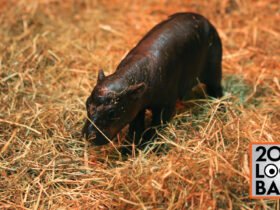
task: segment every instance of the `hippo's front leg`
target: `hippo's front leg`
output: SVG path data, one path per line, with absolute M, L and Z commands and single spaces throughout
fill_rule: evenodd
M 171 106 L 160 107 L 156 107 L 152 108 L 152 123 L 151 128 L 144 133 L 144 137 L 143 137 L 145 140 L 146 141 L 154 140 L 153 139 L 156 133 L 156 127 L 162 124 L 166 124 L 171 118 L 173 115 L 175 111 L 175 105 L 169 105 Z
M 169 105 L 171 106 L 167 106 L 159 108 L 153 108 L 152 111 L 153 116 L 152 121 L 152 126 L 157 126 L 161 124 L 164 124 L 169 121 L 174 113 L 175 109 L 175 105 Z
M 145 126 L 144 128 L 145 122 L 145 109 L 143 110 L 141 110 L 134 119 L 129 125 L 129 129 L 128 136 L 130 142 L 136 144 L 134 145 L 138 145 L 140 144 L 140 140 L 143 132 L 144 132 Z
M 145 110 L 141 110 L 134 119 L 129 125 L 129 129 L 127 137 L 128 143 L 129 144 L 121 147 L 121 151 L 122 155 L 126 155 L 131 154 L 133 149 L 133 145 L 132 144 L 136 145 L 138 147 L 141 143 L 140 141 L 145 128 L 144 129 L 145 121 Z

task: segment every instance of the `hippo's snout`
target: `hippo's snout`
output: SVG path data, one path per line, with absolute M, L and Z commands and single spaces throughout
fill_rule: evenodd
M 103 134 L 99 132 L 89 120 L 87 120 L 82 130 L 82 133 L 83 137 L 84 137 L 94 145 L 99 146 L 104 145 L 109 143 L 109 141 L 105 138 Z

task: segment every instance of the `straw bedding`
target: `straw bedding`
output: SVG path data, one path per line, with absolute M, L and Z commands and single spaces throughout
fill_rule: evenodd
M 0 209 L 257 209 L 274 209 L 279 206 L 279 201 L 269 200 L 249 200 L 249 167 L 248 144 L 254 141 L 280 141 L 280 61 L 280 33 L 279 29 L 280 9 L 278 0 L 256 1 L 252 0 L 166 1 L 162 0 L 128 1 L 113 0 L 109 1 L 86 0 L 80 1 L 36 0 L 0 1 Z M 180 11 L 191 11 L 203 14 L 216 26 L 223 41 L 223 82 L 225 97 L 216 100 L 194 99 L 181 103 L 174 118 L 166 127 L 158 129 L 158 136 L 155 143 L 137 155 L 133 155 L 124 160 L 111 144 L 104 147 L 95 147 L 83 139 L 80 132 L 86 115 L 84 102 L 96 82 L 97 70 L 102 67 L 108 75 L 113 72 L 116 66 L 124 56 L 151 27 L 171 14 Z M 121 145 L 125 132 L 119 135 L 115 146 Z M 218 108 L 221 103 L 226 108 L 226 112 L 220 112 Z M 153 148 L 161 149 L 156 154 Z

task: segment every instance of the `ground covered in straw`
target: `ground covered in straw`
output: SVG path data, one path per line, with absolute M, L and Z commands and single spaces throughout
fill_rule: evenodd
M 107 1 L 84 0 L 80 1 L 36 0 L 2 0 L 0 4 L 0 209 L 180 209 L 252 209 L 261 208 L 273 209 L 279 205 L 278 201 L 256 200 L 249 199 L 249 167 L 248 144 L 253 141 L 280 142 L 280 80 L 280 35 L 279 26 L 280 8 L 278 0 L 268 0 L 258 1 L 252 0 L 166 1 L 162 0 L 128 1 L 115 0 Z M 86 113 L 84 103 L 96 81 L 96 73 L 99 68 L 104 68 L 107 74 L 112 73 L 122 58 L 151 27 L 171 14 L 179 11 L 193 11 L 201 13 L 210 19 L 218 29 L 224 45 L 223 68 L 224 75 L 223 80 L 225 95 L 221 100 L 193 100 L 180 106 L 178 113 L 166 127 L 158 130 L 157 144 L 161 146 L 161 152 L 155 153 L 149 150 L 143 151 L 137 156 L 123 160 L 111 145 L 95 148 L 82 138 L 80 133 Z M 221 112 L 217 109 L 219 104 L 224 104 L 227 112 Z M 120 143 L 123 136 L 119 136 Z

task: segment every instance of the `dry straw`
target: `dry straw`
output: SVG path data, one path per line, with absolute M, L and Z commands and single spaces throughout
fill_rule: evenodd
M 280 34 L 279 27 L 280 8 L 278 0 L 268 0 L 258 1 L 252 0 L 166 1 L 162 0 L 142 1 L 100 1 L 88 0 L 78 1 L 40 0 L 1 0 L 0 6 L 0 209 L 272 209 L 279 208 L 279 202 L 275 201 L 249 199 L 249 167 L 248 146 L 251 141 L 280 141 L 280 80 Z M 126 160 L 122 160 L 112 146 L 94 147 L 81 138 L 80 132 L 85 118 L 85 101 L 96 81 L 96 72 L 100 67 L 104 68 L 107 74 L 112 73 L 121 59 L 151 27 L 171 14 L 179 11 L 193 11 L 201 13 L 210 19 L 217 28 L 222 38 L 224 47 L 224 57 L 223 62 L 225 97 L 219 100 L 193 100 L 182 103 L 175 118 L 164 128 L 159 128 L 156 143 Z M 218 108 L 222 102 L 227 112 L 220 112 Z M 121 134 L 116 145 L 121 144 L 124 134 Z

